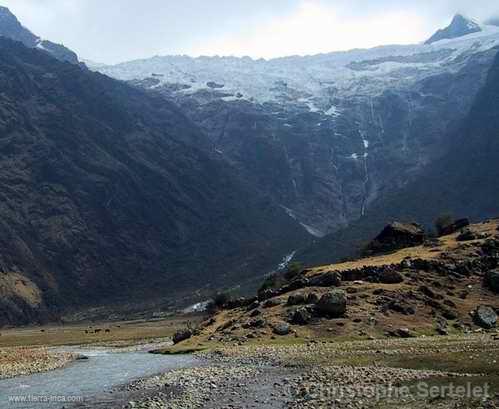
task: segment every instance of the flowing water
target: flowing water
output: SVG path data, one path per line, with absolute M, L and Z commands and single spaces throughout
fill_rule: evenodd
M 195 358 L 188 356 L 174 356 L 156 355 L 145 352 L 118 352 L 110 350 L 81 350 L 71 349 L 71 352 L 81 353 L 90 359 L 77 361 L 62 369 L 44 373 L 4 380 L 0 380 L 0 409 L 59 409 L 73 405 L 69 401 L 74 397 L 85 400 L 137 379 L 180 368 L 195 365 Z

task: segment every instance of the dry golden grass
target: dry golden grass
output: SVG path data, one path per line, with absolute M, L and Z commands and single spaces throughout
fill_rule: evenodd
M 462 244 L 456 240 L 459 234 L 458 232 L 453 234 L 439 238 L 440 246 L 434 248 L 421 246 L 406 248 L 390 254 L 383 255 L 361 259 L 353 261 L 329 265 L 319 266 L 312 269 L 311 274 L 315 274 L 326 271 L 342 271 L 362 268 L 369 266 L 381 266 L 401 263 L 406 258 L 430 260 L 439 258 L 443 253 L 456 250 Z M 470 229 L 475 232 L 484 233 L 493 236 L 496 232 L 498 225 L 498 220 L 494 219 L 483 223 L 470 226 Z M 479 242 L 484 240 L 466 242 L 469 244 Z
M 126 345 L 157 338 L 163 338 L 172 336 L 176 330 L 186 326 L 189 320 L 194 325 L 202 318 L 196 317 L 178 317 L 169 319 L 154 321 L 138 321 L 84 324 L 61 326 L 63 325 L 2 330 L 0 338 L 0 347 L 25 346 L 51 346 L 74 345 L 100 343 L 121 345 Z M 99 333 L 95 333 L 96 329 L 100 329 Z
M 309 325 L 292 325 L 293 333 L 285 337 L 286 341 L 301 342 L 308 339 L 323 340 L 359 340 L 384 338 L 391 331 L 398 328 L 407 328 L 415 335 L 436 335 L 437 319 L 441 312 L 437 304 L 444 308 L 451 308 L 457 319 L 448 319 L 448 330 L 450 334 L 461 334 L 464 327 L 470 330 L 477 329 L 470 314 L 478 305 L 483 304 L 499 307 L 499 298 L 482 285 L 483 277 L 479 274 L 462 277 L 458 280 L 449 275 L 432 272 L 418 271 L 404 274 L 405 280 L 399 284 L 385 284 L 360 281 L 344 281 L 340 287 L 348 293 L 348 311 L 346 317 L 332 320 L 321 318 L 315 320 Z M 230 343 L 242 342 L 248 344 L 255 342 L 272 343 L 281 339 L 274 335 L 272 329 L 275 324 L 288 320 L 291 308 L 286 303 L 290 295 L 315 293 L 319 297 L 331 289 L 326 288 L 308 287 L 279 296 L 282 304 L 269 308 L 261 308 L 261 313 L 255 317 L 245 308 L 222 311 L 214 316 L 215 322 L 202 329 L 201 335 L 173 348 L 178 351 L 187 346 L 189 350 L 196 348 L 197 344 L 209 344 L 210 338 L 226 340 Z M 401 250 L 390 254 L 367 258 L 351 262 L 316 267 L 308 272 L 309 277 L 328 271 L 342 271 L 361 268 L 367 266 L 379 266 L 400 264 L 405 258 L 433 260 L 440 259 L 458 262 L 475 259 L 480 253 L 480 246 L 486 239 L 462 242 L 456 240 L 459 233 L 440 238 L 438 247 L 420 246 Z M 406 300 L 417 310 L 416 314 L 406 315 L 391 309 L 385 310 L 381 307 L 391 300 Z M 487 234 L 487 238 L 497 236 L 498 220 L 492 220 L 484 223 L 470 226 L 471 231 Z M 420 289 L 423 285 L 433 289 L 436 294 L 436 301 L 432 304 L 427 302 Z M 266 325 L 262 328 L 244 328 L 244 324 L 256 318 L 263 318 Z M 245 337 L 252 332 L 255 338 Z M 456 328 L 452 324 L 459 324 Z

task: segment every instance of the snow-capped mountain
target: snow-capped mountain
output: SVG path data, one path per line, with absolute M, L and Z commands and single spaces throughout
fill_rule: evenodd
M 178 104 L 188 116 L 204 130 L 211 143 L 213 155 L 227 160 L 238 168 L 248 182 L 258 187 L 315 236 L 321 236 L 349 223 L 367 212 L 371 203 L 387 192 L 405 185 L 448 150 L 450 132 L 467 113 L 477 92 L 483 84 L 499 43 L 499 26 L 480 26 L 457 15 L 450 26 L 440 31 L 456 37 L 414 45 L 395 45 L 302 57 L 298 56 L 268 60 L 250 58 L 166 56 L 96 68 L 105 74 L 160 92 Z
M 473 20 L 465 17 L 459 14 L 457 14 L 453 19 L 451 23 L 447 28 L 437 31 L 431 38 L 426 41 L 426 44 L 431 44 L 435 42 L 447 39 L 452 39 L 462 37 L 466 35 L 474 33 L 481 32 L 482 30 L 481 26 Z
M 429 40 L 424 44 L 400 46 L 383 46 L 375 48 L 302 57 L 297 56 L 270 60 L 228 57 L 203 57 L 173 56 L 157 57 L 98 68 L 101 72 L 123 80 L 143 79 L 153 77 L 158 81 L 156 85 L 177 83 L 180 93 L 187 95 L 203 90 L 217 89 L 227 95 L 223 99 L 245 99 L 261 103 L 272 102 L 287 104 L 291 102 L 302 105 L 312 111 L 320 111 L 334 115 L 337 111 L 329 103 L 332 89 L 337 96 L 376 96 L 388 88 L 408 86 L 425 77 L 447 71 L 452 64 L 460 61 L 468 54 L 487 50 L 499 44 L 499 28 L 492 26 L 481 27 L 458 15 L 447 29 L 437 32 L 452 31 L 465 22 L 474 26 L 470 29 L 479 31 L 450 40 Z

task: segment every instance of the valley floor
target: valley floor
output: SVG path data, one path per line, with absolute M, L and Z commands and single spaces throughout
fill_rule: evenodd
M 196 408 L 226 409 L 233 408 L 432 408 L 496 408 L 499 403 L 499 367 L 497 360 L 499 349 L 499 337 L 496 333 L 448 337 L 430 337 L 414 339 L 391 339 L 335 343 L 328 341 L 299 341 L 295 344 L 279 344 L 232 346 L 198 354 L 204 364 L 198 367 L 178 370 L 134 383 L 125 388 L 129 392 L 149 391 L 149 396 L 130 402 L 125 408 L 163 409 Z
M 119 409 L 125 408 L 164 409 L 206 408 L 211 409 L 248 408 L 436 408 L 499 408 L 499 333 L 493 331 L 486 333 L 404 339 L 387 339 L 336 342 L 331 338 L 296 338 L 284 337 L 259 343 L 255 340 L 244 345 L 228 344 L 206 344 L 204 351 L 194 352 L 197 364 L 136 381 L 68 407 Z M 34 370 L 28 372 L 29 364 L 16 373 L 11 370 L 10 375 L 19 375 L 51 369 L 67 364 L 73 357 L 69 355 L 52 355 L 48 347 L 8 346 L 0 349 L 0 370 L 5 378 L 9 373 L 4 365 L 7 358 L 19 368 L 31 360 Z M 145 340 L 119 340 L 116 333 L 114 338 L 92 344 L 133 348 Z M 148 341 L 148 348 L 164 348 L 165 338 L 153 338 Z M 158 323 L 142 323 L 138 327 L 156 327 Z M 18 335 L 17 342 L 21 344 L 22 330 Z M 32 334 L 41 330 L 26 330 Z M 56 331 L 54 327 L 47 332 Z

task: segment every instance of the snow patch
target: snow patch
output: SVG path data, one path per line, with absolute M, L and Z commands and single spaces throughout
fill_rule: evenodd
M 188 314 L 189 313 L 202 312 L 206 311 L 207 308 L 210 302 L 211 301 L 203 301 L 205 302 L 200 302 L 190 306 L 184 309 L 183 312 L 184 313 Z
M 282 261 L 278 266 L 278 271 L 281 271 L 287 268 L 291 261 L 292 261 L 296 254 L 296 250 L 291 253 L 285 256 L 284 257 Z
M 317 229 L 303 223 L 300 223 L 301 226 L 304 227 L 307 232 L 313 236 L 318 238 L 322 238 L 326 235 L 323 232 Z
M 341 115 L 341 111 L 337 106 L 333 105 L 325 112 L 325 116 L 326 115 L 334 117 L 338 117 Z

